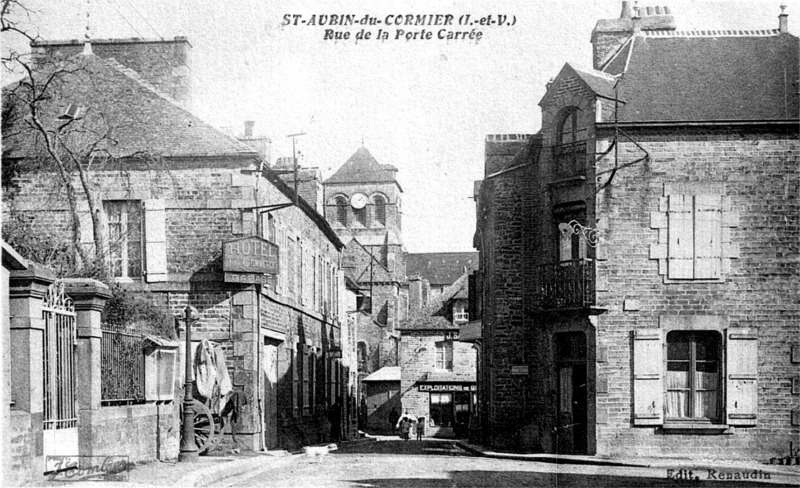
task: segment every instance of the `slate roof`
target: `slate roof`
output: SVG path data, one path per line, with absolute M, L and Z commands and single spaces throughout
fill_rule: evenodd
M 431 285 L 444 286 L 454 283 L 464 272 L 465 267 L 470 271 L 477 269 L 479 252 L 451 252 L 449 253 L 406 253 L 406 273 L 408 277 L 419 277 L 428 280 Z
M 468 273 L 463 273 L 460 277 L 443 291 L 439 300 L 431 303 L 423 310 L 405 320 L 398 328 L 398 330 L 458 330 L 461 326 L 453 324 L 447 317 L 451 306 L 450 301 L 454 299 L 468 299 L 468 277 Z
M 776 35 L 774 31 L 759 31 L 755 34 L 736 31 L 688 32 L 665 32 L 641 33 L 632 39 L 603 70 L 613 75 L 621 75 L 628 61 L 628 68 L 619 84 L 619 97 L 627 103 L 620 106 L 619 122 L 674 121 L 731 121 L 777 119 L 797 119 L 800 113 L 800 103 L 798 99 L 798 62 L 800 58 L 798 38 L 789 34 Z
M 65 61 L 69 67 L 79 67 L 75 73 L 52 85 L 51 96 L 41 107 L 41 119 L 47 121 L 54 121 L 70 103 L 86 107 L 84 122 L 112 129 L 109 136 L 116 142 L 105 145 L 113 156 L 126 156 L 138 152 L 164 156 L 257 156 L 256 151 L 227 135 L 163 95 L 145 81 L 134 71 L 111 59 L 102 59 L 97 56 L 79 54 Z M 34 150 L 30 143 L 33 139 L 27 131 L 18 137 L 4 137 L 5 157 L 20 157 L 32 155 Z M 19 86 L 18 82 L 3 88 L 4 95 Z M 105 123 L 100 122 L 98 114 L 102 114 Z
M 367 183 L 390 182 L 397 182 L 395 173 L 399 170 L 391 165 L 378 163 L 368 150 L 364 147 L 360 147 L 331 177 L 324 181 L 324 184 L 339 183 Z

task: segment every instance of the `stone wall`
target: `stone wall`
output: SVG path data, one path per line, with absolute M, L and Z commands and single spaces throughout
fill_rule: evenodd
M 486 179 L 482 183 L 477 211 L 480 260 L 480 270 L 484 279 L 483 294 L 483 355 L 484 365 L 479 383 L 482 420 L 482 435 L 485 444 L 497 448 L 512 448 L 520 445 L 520 419 L 526 418 L 529 411 L 526 404 L 529 388 L 526 376 L 511 376 L 511 367 L 528 363 L 530 355 L 530 319 L 526 312 L 524 296 L 528 285 L 530 244 L 528 227 L 532 218 L 532 189 L 535 185 L 533 168 L 529 165 Z M 486 137 L 486 174 L 490 175 L 528 161 L 518 154 L 529 144 L 530 136 L 503 139 L 499 136 Z
M 155 459 L 168 460 L 177 458 L 180 433 L 179 425 L 172 405 L 166 406 L 151 404 L 124 406 L 109 406 L 88 412 L 81 416 L 80 423 L 90 425 L 91 433 L 85 445 L 80 446 L 82 455 L 93 456 L 127 456 L 130 463 L 138 463 L 150 461 Z
M 650 153 L 651 159 L 618 171 L 612 184 L 598 194 L 598 223 L 608 258 L 598 266 L 598 276 L 607 276 L 607 289 L 598 292 L 598 302 L 609 311 L 598 318 L 597 348 L 603 351 L 603 361 L 598 363 L 598 378 L 607 381 L 607 391 L 598 394 L 598 454 L 621 455 L 635 446 L 640 455 L 721 456 L 766 461 L 769 457 L 786 455 L 789 441 L 798 439 L 800 427 L 792 424 L 792 411 L 800 405 L 797 395 L 792 395 L 791 383 L 798 366 L 790 361 L 791 347 L 800 343 L 800 311 L 796 300 L 797 285 L 800 218 L 798 156 L 798 134 L 796 128 L 785 131 L 745 129 L 635 131 L 631 136 Z M 722 435 L 663 434 L 658 427 L 631 427 L 631 330 L 663 327 L 664 316 L 698 317 L 719 316 L 726 328 L 745 327 L 758 330 L 758 417 L 755 427 L 736 427 L 734 432 Z M 653 227 L 652 214 L 658 213 L 665 185 L 713 185 L 724 190 L 731 214 L 738 214 L 738 225 L 727 229 L 734 256 L 718 282 L 672 282 L 659 272 L 659 261 L 650 254 L 651 246 L 659 241 L 659 230 Z M 623 142 L 620 147 L 621 164 L 635 160 L 640 152 L 631 142 Z M 597 170 L 609 169 L 614 161 L 605 157 Z

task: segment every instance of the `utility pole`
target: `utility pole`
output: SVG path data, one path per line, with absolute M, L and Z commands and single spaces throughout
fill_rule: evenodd
M 293 151 L 294 185 L 294 203 L 296 207 L 298 203 L 298 169 L 296 153 L 296 137 L 301 136 L 307 133 L 294 133 L 286 136 L 292 138 Z

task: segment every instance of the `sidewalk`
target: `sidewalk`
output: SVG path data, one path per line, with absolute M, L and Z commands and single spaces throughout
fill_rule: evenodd
M 168 462 L 156 461 L 133 466 L 127 473 L 127 481 L 121 483 L 127 486 L 167 486 L 184 487 L 209 486 L 250 471 L 262 469 L 269 465 L 278 465 L 303 455 L 314 455 L 320 449 L 331 450 L 344 446 L 377 441 L 373 436 L 349 441 L 341 441 L 338 445 L 326 444 L 318 446 L 308 446 L 298 453 L 290 453 L 284 450 L 263 452 L 244 452 L 219 456 L 200 456 L 196 463 L 172 461 Z M 48 481 L 42 485 L 50 487 L 87 488 L 112 487 L 121 485 L 119 481 L 76 481 L 72 482 L 56 481 Z
M 711 470 L 729 472 L 745 472 L 760 471 L 781 482 L 789 481 L 790 484 L 800 486 L 800 466 L 764 464 L 752 461 L 723 461 L 689 458 L 607 458 L 587 455 L 527 454 L 510 453 L 490 451 L 481 446 L 462 441 L 456 441 L 457 446 L 475 455 L 489 458 L 504 459 L 571 465 L 631 467 L 644 468 L 656 468 L 665 470 L 687 470 L 706 471 Z

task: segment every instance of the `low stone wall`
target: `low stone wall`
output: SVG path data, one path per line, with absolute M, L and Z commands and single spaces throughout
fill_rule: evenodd
M 132 463 L 151 461 L 155 459 L 175 459 L 178 453 L 180 429 L 174 406 L 170 404 L 160 405 L 147 404 L 139 405 L 103 407 L 97 410 L 82 411 L 80 421 L 81 454 L 127 456 Z

